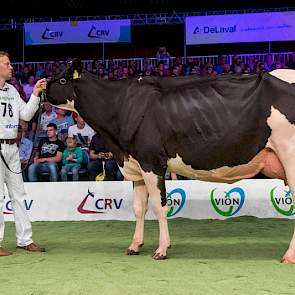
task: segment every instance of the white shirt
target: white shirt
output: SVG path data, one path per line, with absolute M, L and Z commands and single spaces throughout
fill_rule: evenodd
M 26 121 L 30 121 L 34 115 L 38 108 L 40 98 L 32 94 L 30 100 L 26 103 L 22 100 L 18 92 L 15 87 L 7 83 L 5 83 L 2 89 L 0 87 L 0 139 L 15 139 L 17 136 L 17 132 L 19 123 L 19 119 Z
M 47 126 L 51 120 L 55 119 L 57 117 L 56 113 L 52 111 L 49 116 L 46 112 L 42 113 L 40 121 L 41 129 L 42 130 L 46 131 L 47 130 Z
M 93 129 L 88 125 L 85 122 L 85 125 L 83 129 L 78 128 L 76 123 L 75 125 L 69 127 L 68 132 L 68 137 L 71 137 L 78 136 L 79 133 L 82 137 L 87 137 L 88 143 L 90 142 L 92 138 L 95 133 Z

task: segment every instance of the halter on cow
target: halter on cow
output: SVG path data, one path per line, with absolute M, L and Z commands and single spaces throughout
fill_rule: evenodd
M 95 75 L 83 70 L 82 63 L 78 60 L 74 60 L 65 70 L 48 83 L 47 92 L 48 99 L 52 104 L 69 109 L 78 111 L 88 124 L 102 135 L 115 157 L 125 178 L 134 181 L 134 208 L 136 219 L 136 228 L 132 243 L 127 250 L 127 254 L 139 254 L 139 249 L 143 243 L 144 229 L 144 219 L 147 208 L 148 194 L 152 201 L 155 214 L 159 221 L 160 233 L 159 247 L 154 254 L 154 259 L 166 259 L 170 240 L 166 217 L 167 211 L 165 181 L 165 174 L 167 169 L 182 175 L 197 179 L 210 181 L 231 182 L 251 177 L 261 172 L 270 177 L 283 179 L 289 184 L 291 191 L 295 197 L 295 108 L 291 107 L 295 102 L 295 70 L 276 70 L 270 73 L 264 73 L 257 75 L 225 75 L 214 78 L 193 76 L 176 78 L 145 77 L 141 79 L 130 79 L 112 82 L 98 79 Z M 283 259 L 284 263 L 295 263 L 295 239 L 294 236 Z

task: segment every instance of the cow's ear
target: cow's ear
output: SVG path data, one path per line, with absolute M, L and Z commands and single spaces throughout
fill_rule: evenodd
M 81 60 L 77 59 L 73 59 L 71 65 L 71 69 L 72 77 L 73 79 L 77 79 L 80 78 L 83 68 L 83 62 L 82 64 Z

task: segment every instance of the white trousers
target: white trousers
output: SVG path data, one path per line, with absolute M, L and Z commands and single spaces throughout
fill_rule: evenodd
M 4 236 L 4 216 L 3 212 L 4 196 L 4 183 L 6 184 L 11 202 L 12 207 L 15 221 L 16 230 L 17 246 L 26 246 L 33 242 L 32 237 L 32 229 L 30 221 L 26 211 L 24 201 L 26 197 L 26 193 L 24 189 L 24 185 L 21 173 L 17 174 L 10 172 L 6 167 L 1 158 L 0 159 L 0 247 Z M 5 144 L 1 144 L 1 150 L 4 157 L 9 167 L 12 171 L 19 172 L 21 169 L 21 167 L 18 148 L 16 144 L 11 145 Z

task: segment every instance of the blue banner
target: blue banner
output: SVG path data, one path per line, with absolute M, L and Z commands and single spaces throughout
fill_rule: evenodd
M 186 33 L 186 45 L 201 44 L 232 43 L 244 42 L 287 41 L 295 40 L 295 14 L 294 10 L 289 12 L 254 13 L 246 14 L 234 14 L 222 15 L 200 16 L 187 17 L 185 21 Z
M 24 23 L 25 33 L 25 45 L 57 44 L 72 43 L 106 43 L 127 42 L 131 42 L 130 24 L 130 20 L 114 20 L 104 21 L 85 21 L 63 22 L 50 22 L 28 23 Z

